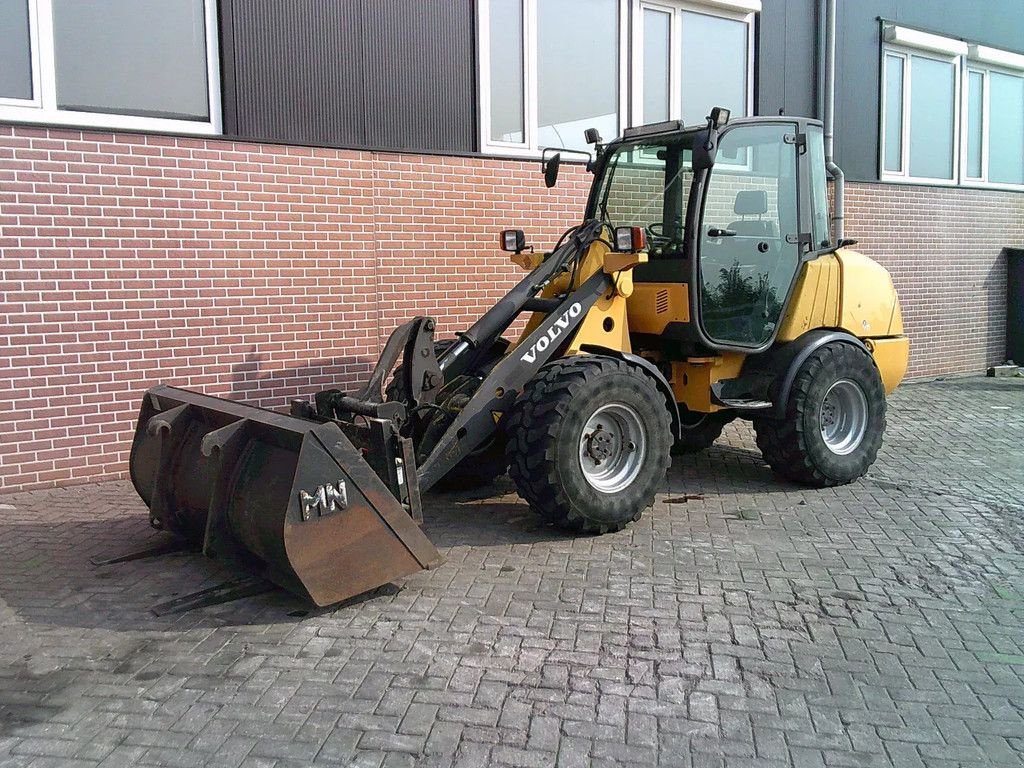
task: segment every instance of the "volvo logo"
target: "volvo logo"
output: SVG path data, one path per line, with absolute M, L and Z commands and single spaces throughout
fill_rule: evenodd
M 521 356 L 521 360 L 531 364 L 536 362 L 538 353 L 546 351 L 554 341 L 561 336 L 564 331 L 570 327 L 571 320 L 577 318 L 583 311 L 580 303 L 575 301 L 567 310 L 562 313 L 540 338 L 532 344 L 529 350 Z

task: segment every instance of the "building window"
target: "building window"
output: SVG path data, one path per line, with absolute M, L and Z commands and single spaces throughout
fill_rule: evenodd
M 3 43 L 0 47 L 0 103 L 34 102 L 33 73 L 35 69 L 31 45 L 32 11 L 34 9 L 28 0 L 0 0 L 0 33 Z
M 205 134 L 220 132 L 220 101 L 215 24 L 216 0 L 152 0 L 144 4 L 133 0 L 99 0 L 87 3 L 76 0 L 0 0 L 0 120 Z
M 967 92 L 966 151 L 965 178 L 972 180 L 1003 185 L 1024 185 L 1024 71 L 1013 72 L 988 68 L 977 68 L 976 64 L 969 62 Z
M 480 54 L 480 103 L 482 149 L 486 152 L 530 154 L 549 146 L 588 149 L 582 136 L 585 129 L 594 126 L 606 140 L 619 135 L 623 127 L 680 118 L 689 123 L 701 121 L 713 105 L 727 106 L 738 116 L 752 111 L 753 21 L 760 0 L 704 0 L 700 2 L 629 0 L 482 0 L 479 4 Z M 566 45 L 566 35 L 571 32 L 572 38 L 586 44 Z M 625 98 L 631 92 L 632 104 Z
M 880 139 L 880 175 L 883 180 L 903 180 L 921 183 L 955 183 L 1018 187 L 1024 185 L 1024 56 L 890 25 L 884 28 Z
M 966 122 L 967 126 L 966 177 L 970 179 L 983 179 L 983 140 L 982 131 L 984 119 L 985 73 L 974 69 L 968 71 L 968 92 Z
M 703 121 L 712 106 L 726 106 L 736 117 L 750 114 L 752 105 L 753 11 L 719 6 L 633 0 L 634 20 L 632 46 L 633 89 L 635 96 L 631 116 L 633 125 L 649 124 L 669 119 L 681 119 L 686 125 Z
M 489 140 L 520 146 L 525 142 L 524 123 L 524 33 L 523 0 L 491 0 L 487 34 L 491 43 L 488 75 L 491 86 Z
M 618 134 L 619 90 L 619 24 L 620 0 L 483 0 L 480 4 L 481 111 L 485 149 L 496 152 L 526 153 L 551 145 L 585 150 L 584 129 L 595 126 L 606 138 Z M 585 45 L 567 45 L 565 36 L 570 29 L 574 40 L 586 41 Z
M 885 73 L 883 105 L 884 143 L 884 171 L 900 174 L 904 169 L 903 157 L 903 113 L 904 75 L 906 60 L 905 55 L 885 54 Z
M 889 50 L 884 56 L 883 118 L 884 170 L 887 174 L 922 180 L 940 180 L 953 181 L 956 166 L 958 111 L 958 63 L 956 58 L 943 57 L 939 54 L 914 53 Z

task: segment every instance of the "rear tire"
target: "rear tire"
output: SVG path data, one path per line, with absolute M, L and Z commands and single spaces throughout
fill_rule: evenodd
M 794 382 L 783 419 L 758 418 L 753 421 L 758 446 L 765 460 L 777 474 L 797 482 L 817 487 L 827 487 L 846 484 L 864 475 L 875 460 L 882 442 L 886 419 L 885 391 L 877 368 L 866 350 L 847 343 L 834 343 L 825 346 L 813 353 L 801 367 Z
M 603 533 L 620 530 L 652 504 L 670 462 L 671 435 L 670 418 L 662 395 L 647 374 L 623 361 L 593 354 L 560 359 L 545 365 L 527 385 L 509 415 L 507 427 L 509 472 L 520 494 L 538 514 L 561 527 L 577 532 Z
M 732 421 L 734 416 L 730 414 L 721 412 L 711 413 L 703 413 L 686 410 L 684 406 L 680 406 L 680 435 L 676 438 L 672 450 L 672 455 L 685 455 L 699 452 L 711 447 L 721 435 L 725 425 Z

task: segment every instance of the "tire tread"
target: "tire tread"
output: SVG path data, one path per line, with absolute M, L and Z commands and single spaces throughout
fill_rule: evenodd
M 848 343 L 834 343 L 826 345 L 812 354 L 804 364 L 795 379 L 783 420 L 763 417 L 754 420 L 756 442 L 765 460 L 776 473 L 796 482 L 816 487 L 831 487 L 848 483 L 864 474 L 876 458 L 885 426 L 885 395 L 872 358 L 865 350 Z M 873 384 L 865 394 L 868 400 L 869 418 L 869 432 L 864 439 L 870 441 L 854 477 L 829 475 L 815 459 L 805 432 L 805 425 L 810 409 L 816 407 L 809 400 L 809 391 L 820 376 L 827 376 L 834 380 L 849 377 L 849 372 L 863 366 L 875 372 Z M 870 426 L 874 422 L 874 435 Z
M 527 385 L 509 415 L 506 431 L 509 474 L 522 498 L 545 519 L 571 531 L 591 533 L 604 533 L 621 530 L 630 520 L 613 523 L 596 521 L 588 518 L 584 510 L 576 509 L 564 491 L 558 475 L 554 452 L 560 426 L 568 411 L 573 398 L 594 378 L 622 372 L 644 379 L 651 387 L 653 398 L 658 396 L 657 391 L 643 372 L 623 361 L 596 355 L 581 355 L 556 360 L 545 365 Z M 653 449 L 648 460 L 660 462 L 662 476 L 667 469 L 669 460 L 667 449 L 661 457 Z M 663 423 L 665 445 L 671 445 L 671 440 L 667 416 Z M 632 521 L 639 520 L 642 508 L 632 516 Z

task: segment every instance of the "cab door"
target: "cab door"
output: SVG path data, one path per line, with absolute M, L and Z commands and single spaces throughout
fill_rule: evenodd
M 720 137 L 716 161 L 705 181 L 700 231 L 697 241 L 698 304 L 696 313 L 703 335 L 714 347 L 756 350 L 767 346 L 774 338 L 810 238 L 801 234 L 800 152 L 806 146 L 795 122 L 761 122 L 727 128 Z

